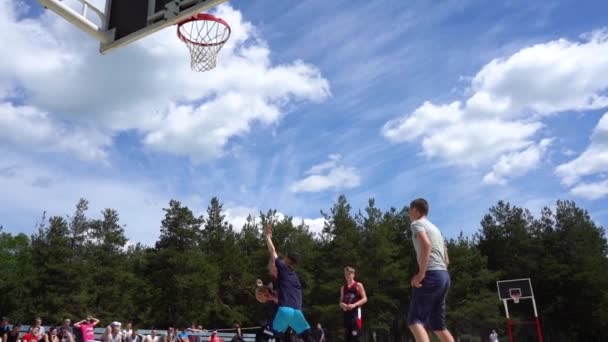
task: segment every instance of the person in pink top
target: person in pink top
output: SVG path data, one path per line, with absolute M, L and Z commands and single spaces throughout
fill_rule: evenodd
M 82 334 L 83 342 L 95 341 L 94 331 L 94 327 L 99 323 L 99 320 L 91 316 L 88 316 L 87 318 L 75 323 L 73 327 L 80 328 L 82 332 Z

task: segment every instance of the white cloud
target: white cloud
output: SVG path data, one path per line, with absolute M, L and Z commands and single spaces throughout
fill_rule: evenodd
M 608 31 L 597 31 L 583 37 L 581 41 L 570 41 L 561 39 L 525 48 L 506 58 L 496 59 L 484 66 L 472 79 L 469 91 L 471 96 L 464 101 L 455 101 L 449 104 L 437 104 L 426 102 L 412 112 L 387 122 L 381 132 L 387 140 L 397 143 L 420 143 L 424 155 L 431 158 L 438 158 L 451 164 L 470 165 L 476 167 L 487 167 L 494 163 L 493 170 L 483 178 L 486 183 L 503 184 L 511 177 L 520 176 L 537 166 L 548 146 L 543 143 L 549 141 L 538 136 L 543 128 L 542 116 L 565 111 L 580 111 L 608 107 L 608 99 L 605 95 L 608 88 L 608 59 L 604 58 L 608 53 Z
M 574 186 L 571 190 L 573 194 L 592 199 L 596 199 L 608 195 L 606 192 L 606 182 L 600 182 L 582 183 L 575 186 L 583 178 L 589 176 L 597 175 L 608 171 L 608 113 L 605 113 L 599 121 L 593 132 L 590 145 L 577 157 L 567 162 L 560 165 L 556 168 L 556 174 L 560 177 L 563 184 L 570 187 Z
M 39 149 L 46 151 L 59 151 L 74 154 L 85 160 L 97 160 L 106 158 L 106 149 L 111 143 L 111 138 L 97 130 L 80 127 L 72 127 L 52 120 L 48 114 L 30 106 L 16 106 L 11 103 L 0 103 L 0 140 L 30 148 Z
M 587 199 L 594 200 L 607 196 L 608 196 L 608 180 L 603 180 L 605 181 L 601 181 L 589 183 L 581 183 L 577 185 L 571 189 L 571 193 L 573 194 Z
M 594 32 L 584 36 L 582 43 L 561 39 L 525 48 L 507 58 L 493 60 L 481 69 L 472 81 L 472 90 L 474 94 L 467 102 L 467 107 L 472 111 L 484 116 L 491 113 L 503 116 L 527 116 L 529 111 L 540 114 L 550 114 L 563 111 L 578 111 L 608 107 L 608 98 L 601 91 L 608 89 L 608 59 L 601 57 L 608 54 L 608 30 Z
M 338 164 L 340 156 L 336 155 L 331 155 L 329 160 L 323 163 L 314 166 L 305 173 L 309 176 L 293 183 L 290 187 L 290 191 L 295 192 L 319 192 L 331 189 L 338 189 L 353 188 L 359 186 L 361 180 L 357 170 L 353 167 L 349 167 Z
M 546 150 L 551 143 L 551 139 L 543 139 L 539 144 L 535 144 L 522 151 L 509 153 L 501 156 L 497 163 L 493 166 L 493 170 L 484 176 L 483 182 L 489 184 L 499 184 L 503 185 L 507 183 L 507 178 L 512 178 L 524 175 L 529 171 L 537 167 Z
M 260 211 L 256 208 L 252 207 L 234 206 L 226 209 L 226 220 L 232 224 L 235 231 L 240 231 L 246 222 L 249 215 L 253 216 L 256 222 L 259 224 L 259 215 Z M 298 225 L 303 222 L 307 226 L 308 226 L 311 232 L 318 234 L 322 231 L 325 221 L 324 217 L 314 218 L 304 218 L 297 216 L 292 217 L 293 225 Z M 278 211 L 277 216 L 280 220 L 284 219 L 286 215 Z
M 329 85 L 317 68 L 300 60 L 273 66 L 270 57 L 270 49 L 262 38 L 258 36 L 253 25 L 243 19 L 241 13 L 226 5 L 218 7 L 217 14 L 228 21 L 232 28 L 232 36 L 221 51 L 216 69 L 206 73 L 195 73 L 190 68 L 190 59 L 186 46 L 175 37 L 175 27 L 168 28 L 105 56 L 98 54 L 98 43 L 49 10 L 37 18 L 24 18 L 21 1 L 0 0 L 0 30 L 6 38 L 0 54 L 0 84 L 7 85 L 0 88 L 0 95 L 6 97 L 21 88 L 28 104 L 62 120 L 93 125 L 115 132 L 135 130 L 141 134 L 144 144 L 153 150 L 188 156 L 197 161 L 205 161 L 222 155 L 224 147 L 230 138 L 248 133 L 253 123 L 277 124 L 292 101 L 322 101 L 330 95 Z
M 120 222 L 125 225 L 125 234 L 130 240 L 150 245 L 156 241 L 160 233 L 160 223 L 164 214 L 162 208 L 168 205 L 170 197 L 151 182 L 136 180 L 115 179 L 89 174 L 85 177 L 70 170 L 53 169 L 42 163 L 26 159 L 12 152 L 0 151 L 3 157 L 0 161 L 0 217 L 0 224 L 12 231 L 32 234 L 35 221 L 46 210 L 47 217 L 72 215 L 79 198 L 85 198 L 89 200 L 88 216 L 92 218 L 100 218 L 100 212 L 106 208 L 116 209 L 120 216 Z

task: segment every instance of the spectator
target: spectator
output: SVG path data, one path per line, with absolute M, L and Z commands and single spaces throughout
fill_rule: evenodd
M 202 333 L 202 330 L 198 329 L 195 324 L 196 323 L 192 323 L 190 328 L 187 329 L 188 333 L 189 331 L 189 335 L 188 338 L 189 342 L 200 342 L 200 336 L 195 334 L 200 333 Z
M 94 341 L 95 339 L 94 332 L 94 328 L 99 322 L 99 320 L 91 316 L 88 316 L 87 318 L 80 321 L 74 324 L 74 327 L 79 328 L 81 329 L 82 335 L 82 340 L 83 342 L 87 342 Z
M 167 333 L 164 338 L 164 342 L 178 342 L 178 340 L 177 336 L 175 332 L 175 328 L 171 326 L 167 328 Z
M 495 330 L 492 330 L 492 332 L 489 337 L 489 341 L 492 342 L 498 342 L 499 340 L 498 341 L 498 336 Z
M 197 328 L 196 324 L 194 323 L 192 323 L 190 328 L 186 329 L 189 331 L 194 332 L 202 332 L 202 329 Z
M 189 342 L 188 333 L 186 332 L 186 328 L 185 328 L 178 334 L 178 338 L 180 342 Z
M 146 336 L 145 341 L 146 342 L 159 342 L 159 336 L 156 335 L 156 331 L 153 327 L 150 335 Z
M 231 340 L 231 342 L 244 342 L 244 340 L 242 334 L 241 328 L 239 323 L 234 323 L 233 328 L 236 329 L 235 334 Z
M 71 319 L 67 318 L 65 318 L 63 322 L 62 329 L 70 332 L 70 334 L 73 334 L 73 331 L 71 325 Z M 60 328 L 59 335 L 61 335 L 61 330 Z
M 56 327 L 51 327 L 48 332 L 48 333 L 44 335 L 44 342 L 59 342 L 59 338 L 58 336 Z
M 120 330 L 121 326 L 121 322 L 112 322 L 109 327 L 110 331 L 107 333 L 103 342 L 122 342 L 122 335 Z
M 29 331 L 21 338 L 22 342 L 38 342 L 39 340 L 38 335 L 40 331 L 40 327 L 36 326 L 32 326 Z
M 8 324 L 9 323 L 8 318 L 4 317 L 2 317 L 2 319 L 0 321 L 0 339 L 1 337 L 3 342 L 4 340 L 5 342 L 4 335 L 9 333 L 10 331 Z
M 4 334 L 2 338 L 2 342 L 18 342 L 20 333 L 20 329 L 21 327 L 19 323 L 15 323 L 13 326 L 11 331 Z
M 132 329 L 132 330 L 130 335 L 125 335 L 125 337 L 123 340 L 123 342 L 143 342 L 143 336 L 139 335 L 137 329 Z
M 59 332 L 59 341 L 62 342 L 74 342 L 74 336 L 70 326 L 66 326 L 65 324 L 60 327 Z
M 125 328 L 122 332 L 123 336 L 128 337 L 132 335 L 133 330 L 133 326 L 132 321 L 128 321 L 126 325 L 126 330 Z
M 316 329 L 313 332 L 313 337 L 315 342 L 324 342 L 325 340 L 325 336 L 324 331 L 321 325 L 321 323 L 317 323 Z
M 218 335 L 217 331 L 213 331 L 210 336 L 208 342 L 223 342 L 223 338 L 222 340 Z
M 38 329 L 38 331 L 36 334 L 38 341 L 40 341 L 44 338 L 45 334 L 45 329 L 42 325 L 42 321 L 41 317 L 37 317 L 35 320 L 34 328 L 35 327 L 39 328 Z

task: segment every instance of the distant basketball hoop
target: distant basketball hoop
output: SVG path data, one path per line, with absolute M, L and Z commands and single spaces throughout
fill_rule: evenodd
M 507 322 L 507 330 L 510 342 L 514 342 L 515 340 L 512 328 L 513 322 L 509 314 L 508 301 L 512 300 L 514 304 L 519 304 L 521 299 L 531 300 L 534 314 L 534 322 L 536 326 L 538 341 L 543 342 L 542 330 L 538 313 L 534 294 L 530 278 L 523 278 L 525 279 L 502 280 L 497 282 L 497 287 L 499 298 L 503 303 Z
M 218 53 L 229 38 L 231 33 L 231 29 L 227 22 L 210 14 L 201 13 L 182 21 L 178 24 L 177 33 L 179 39 L 185 43 L 189 50 L 191 55 L 191 68 L 195 71 L 207 71 L 216 67 L 217 57 Z

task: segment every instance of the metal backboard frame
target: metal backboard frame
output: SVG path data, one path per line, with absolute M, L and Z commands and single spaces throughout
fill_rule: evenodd
M 44 7 L 51 10 L 90 35 L 100 43 L 100 53 L 105 54 L 179 22 L 198 13 L 206 11 L 228 0 L 107 0 L 103 9 L 99 8 L 89 0 L 75 0 L 82 6 L 79 10 L 67 5 L 62 0 L 38 0 Z M 97 24 L 87 17 L 92 14 L 97 17 L 101 25 Z
M 530 278 L 524 278 L 520 279 L 505 280 L 497 281 L 497 285 L 498 295 L 500 300 L 512 300 L 511 293 L 514 290 L 519 290 L 520 294 L 521 294 L 520 299 L 529 299 L 534 298 L 534 294 Z

